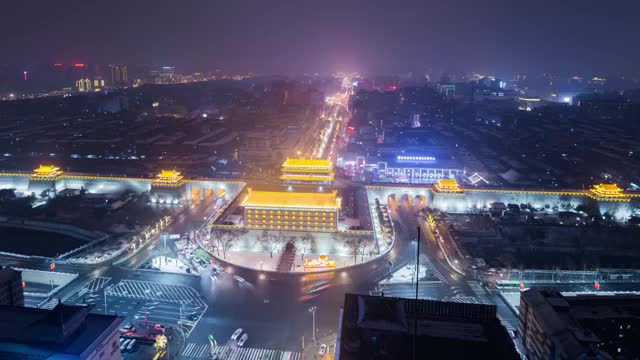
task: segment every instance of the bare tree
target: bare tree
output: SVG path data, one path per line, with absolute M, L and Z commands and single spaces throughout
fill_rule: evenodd
M 361 256 L 361 261 L 363 261 L 366 254 L 372 253 L 375 247 L 373 242 L 370 238 L 362 236 L 350 236 L 344 243 L 350 248 L 352 253 L 354 256 L 354 262 L 357 263 L 358 254 Z
M 211 242 L 212 250 L 216 252 L 218 256 L 222 256 L 225 260 L 231 248 L 237 244 L 239 237 L 239 233 L 235 231 L 225 230 L 214 230 L 211 234 Z
M 257 240 L 261 247 L 263 251 L 269 253 L 272 259 L 274 254 L 280 249 L 282 245 L 285 241 L 283 234 L 274 235 L 265 230 L 264 230 L 258 238 Z
M 301 261 L 304 261 L 304 256 L 312 249 L 314 244 L 314 240 L 312 236 L 309 234 L 304 234 L 302 237 L 296 238 L 295 243 L 294 243 L 296 251 L 300 253 L 301 255 Z

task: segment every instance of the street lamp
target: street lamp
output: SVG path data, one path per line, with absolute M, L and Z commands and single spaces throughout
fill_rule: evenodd
M 312 313 L 312 326 L 313 324 L 312 333 L 312 339 L 315 345 L 316 341 L 316 337 L 315 333 L 316 329 L 315 322 L 315 314 L 317 309 L 316 306 L 312 306 L 308 311 Z

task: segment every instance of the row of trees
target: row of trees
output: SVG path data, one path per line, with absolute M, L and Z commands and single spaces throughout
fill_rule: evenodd
M 315 241 L 312 235 L 309 233 L 298 234 L 289 232 L 270 232 L 264 229 L 261 234 L 255 239 L 263 251 L 268 252 L 272 259 L 273 255 L 283 249 L 287 243 L 291 243 L 299 254 L 301 255 L 301 260 L 303 260 L 305 255 L 309 253 L 315 245 Z
M 370 257 L 377 252 L 376 244 L 371 237 L 352 234 L 345 234 L 346 238 L 345 241 L 345 245 L 349 248 L 351 253 L 354 257 L 354 263 L 357 263 L 358 259 L 358 256 L 360 256 L 360 262 L 364 261 L 366 255 Z
M 212 229 L 209 237 L 206 243 L 209 247 L 208 250 L 214 253 L 219 257 L 227 258 L 229 252 L 233 247 L 237 245 L 239 239 L 243 232 L 242 230 L 213 229 Z
M 315 248 L 315 240 L 311 233 L 276 232 L 264 230 L 255 239 L 256 243 L 262 251 L 269 254 L 271 258 L 284 249 L 287 243 L 291 243 L 300 256 L 301 260 Z M 236 246 L 240 238 L 247 230 L 212 229 L 208 238 L 205 242 L 208 250 L 214 253 L 219 257 L 226 259 L 230 250 Z M 349 248 L 351 253 L 354 257 L 354 262 L 358 262 L 359 257 L 362 262 L 367 256 L 371 256 L 377 253 L 377 248 L 375 242 L 371 237 L 354 234 L 341 234 L 345 244 Z

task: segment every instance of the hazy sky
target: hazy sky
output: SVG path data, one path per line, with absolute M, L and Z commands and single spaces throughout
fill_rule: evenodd
M 432 70 L 470 70 L 482 72 L 544 71 L 551 72 L 637 72 L 640 61 L 640 0 L 380 0 L 298 0 L 294 1 L 258 0 L 172 0 L 81 0 L 3 1 L 0 13 L 0 63 L 23 64 L 57 62 L 174 64 L 183 70 L 206 70 L 218 68 L 231 71 L 252 71 L 260 73 L 326 72 L 338 70 L 354 70 L 383 73 L 422 72 Z

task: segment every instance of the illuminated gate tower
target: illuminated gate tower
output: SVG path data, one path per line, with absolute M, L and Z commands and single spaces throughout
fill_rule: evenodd
M 332 186 L 335 177 L 332 161 L 319 159 L 287 159 L 283 164 L 281 168 L 282 175 L 280 177 L 283 184 L 289 185 L 293 184 L 306 185 L 323 185 Z
M 337 231 L 338 214 L 341 204 L 341 198 L 337 196 L 337 191 L 327 192 L 290 192 L 268 191 L 255 191 L 249 188 L 246 196 L 242 203 L 245 226 L 249 229 L 266 229 L 284 231 L 306 231 L 333 232 Z
M 174 170 L 162 170 L 153 181 L 151 186 L 150 197 L 152 202 L 171 204 L 178 204 L 182 201 L 184 192 L 184 183 L 182 174 Z
M 29 179 L 28 192 L 37 194 L 36 196 L 40 195 L 44 191 L 50 191 L 55 192 L 56 181 L 60 179 L 63 172 L 60 168 L 52 165 L 41 165 L 36 169 L 35 168 Z

